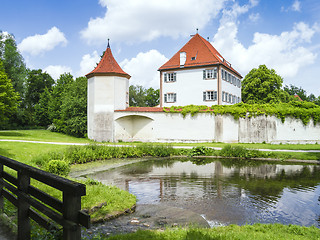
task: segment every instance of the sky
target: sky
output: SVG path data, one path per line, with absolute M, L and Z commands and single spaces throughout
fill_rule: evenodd
M 269 68 L 273 68 L 283 79 L 285 85 L 293 84 L 306 90 L 308 94 L 320 95 L 320 0 L 27 0 L 1 0 L 0 30 L 14 35 L 20 52 L 24 58 L 28 69 L 41 69 L 47 72 L 56 80 L 63 72 L 69 72 L 76 77 L 83 76 L 93 70 L 107 46 L 108 38 L 115 58 L 124 71 L 131 75 L 130 84 L 158 88 L 160 80 L 157 69 L 169 59 L 197 32 L 211 43 L 220 53 L 244 77 L 252 69 L 264 64 Z

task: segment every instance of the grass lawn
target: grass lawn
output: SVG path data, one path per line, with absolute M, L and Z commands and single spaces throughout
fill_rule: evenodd
M 103 217 L 107 214 L 117 213 L 132 207 L 136 202 L 135 196 L 127 192 L 115 187 L 111 187 L 92 181 L 85 181 L 87 195 L 82 197 L 82 209 L 89 209 L 102 203 L 107 202 L 106 206 L 102 207 L 97 211 L 90 214 L 93 218 Z M 21 162 L 31 166 L 37 167 L 35 163 L 31 160 L 36 156 L 50 152 L 62 151 L 71 146 L 60 145 L 56 145 L 33 143 L 7 142 L 0 142 L 0 155 L 2 155 Z M 61 200 L 62 196 L 61 192 L 32 179 L 31 184 L 36 187 Z M 16 175 L 16 171 L 6 168 L 5 168 L 11 175 Z M 14 214 L 16 212 L 11 209 L 7 209 Z
M 222 240 L 226 239 L 235 240 L 263 240 L 267 239 L 272 240 L 313 240 L 320 239 L 320 229 L 313 227 L 304 227 L 293 225 L 269 224 L 256 224 L 252 225 L 245 225 L 243 226 L 231 225 L 224 227 L 220 227 L 209 229 L 195 228 L 183 229 L 179 228 L 175 229 L 168 229 L 164 231 L 142 231 L 140 230 L 135 233 L 130 234 L 118 235 L 108 238 L 101 237 L 100 239 L 119 240 L 139 240 L 143 239 L 154 240 Z
M 60 133 L 52 132 L 48 130 L 7 130 L 5 131 L 0 131 L 0 139 L 22 140 L 34 141 L 55 142 L 76 143 L 92 143 L 93 141 L 83 138 L 78 138 L 70 136 Z
M 60 133 L 51 132 L 47 130 L 10 130 L 6 131 L 0 131 L 0 139 L 23 140 L 35 141 L 52 142 L 78 143 L 94 143 L 94 141 L 87 139 L 83 138 L 79 138 L 73 137 Z M 229 145 L 235 146 L 237 145 L 252 149 L 276 149 L 299 150 L 320 150 L 320 144 L 282 144 L 244 143 L 233 143 Z M 171 143 L 172 146 L 194 146 L 217 147 L 223 147 L 229 143 L 222 143 L 208 142 L 206 143 Z M 118 143 L 104 143 L 110 145 L 138 145 L 142 142 L 120 142 Z

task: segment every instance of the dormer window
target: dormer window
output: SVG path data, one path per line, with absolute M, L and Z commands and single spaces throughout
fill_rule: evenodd
M 212 68 L 214 69 L 209 69 L 203 70 L 203 79 L 216 79 L 217 77 L 217 68 Z
M 196 60 L 196 57 L 191 57 L 191 60 Z

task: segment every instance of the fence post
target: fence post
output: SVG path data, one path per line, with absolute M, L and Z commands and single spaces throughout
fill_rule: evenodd
M 30 205 L 21 198 L 18 193 L 18 239 L 21 240 L 30 240 L 30 232 L 31 234 L 30 227 L 30 221 L 28 213 L 29 211 Z M 30 178 L 28 174 L 23 170 L 19 170 L 18 173 L 18 191 L 21 192 L 27 193 L 28 188 L 30 184 Z
M 3 203 L 4 199 L 2 192 L 3 188 L 3 185 L 0 181 L 0 211 L 3 211 L 4 210 L 3 206 L 4 207 Z M 3 164 L 0 163 L 0 179 L 3 180 Z
M 82 197 L 77 194 L 72 193 L 68 193 L 64 191 L 63 194 L 63 215 L 64 219 L 69 220 L 73 222 L 78 222 L 78 214 L 81 209 L 81 198 Z M 78 225 L 73 229 L 68 229 L 64 227 L 63 230 L 63 239 L 66 240 L 80 240 L 81 238 L 81 227 L 82 226 Z

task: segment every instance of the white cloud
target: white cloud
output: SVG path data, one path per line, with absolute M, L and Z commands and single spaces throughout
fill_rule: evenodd
M 141 0 L 99 0 L 100 5 L 107 8 L 105 16 L 92 19 L 88 22 L 88 27 L 82 30 L 80 34 L 89 44 L 96 43 L 96 44 L 105 43 L 106 39 L 110 38 L 114 41 L 121 41 L 131 43 L 138 41 L 149 41 L 161 36 L 169 36 L 174 38 L 183 35 L 194 33 L 196 28 L 204 28 L 206 24 L 220 12 L 227 0 L 163 0 L 159 1 Z M 257 1 L 252 0 L 253 4 Z
M 22 52 L 30 53 L 32 55 L 37 55 L 42 54 L 53 49 L 57 46 L 61 44 L 63 46 L 67 45 L 67 40 L 62 32 L 56 27 L 52 27 L 46 34 L 41 35 L 37 34 L 33 36 L 30 36 L 22 40 L 22 41 L 18 46 L 19 50 Z
M 255 23 L 256 22 L 260 19 L 260 14 L 258 13 L 253 14 L 255 13 L 249 15 L 249 19 L 250 21 Z
M 316 56 L 313 52 L 303 45 L 311 42 L 311 39 L 317 30 L 316 25 L 311 27 L 307 24 L 302 22 L 294 24 L 293 29 L 290 31 L 283 32 L 279 35 L 273 35 L 265 33 L 260 33 L 256 32 L 253 37 L 252 44 L 246 47 L 238 40 L 237 36 L 238 28 L 236 16 L 240 13 L 244 13 L 246 11 L 237 11 L 237 14 L 230 14 L 230 12 L 225 12 L 222 17 L 218 31 L 215 35 L 213 41 L 213 46 L 240 72 L 245 75 L 253 68 L 255 68 L 262 64 L 266 64 L 268 68 L 273 68 L 283 77 L 292 77 L 296 76 L 300 69 L 307 65 L 314 63 Z
M 295 0 L 291 8 L 293 11 L 297 11 L 300 12 L 301 10 L 301 5 L 300 1 L 296 0 Z
M 97 52 L 98 51 L 95 51 L 91 54 L 87 54 L 83 56 L 81 61 L 80 64 L 80 70 L 77 74 L 77 76 L 83 76 L 87 74 L 93 70 L 99 62 L 100 61 L 100 57 Z
M 53 79 L 57 80 L 60 76 L 62 74 L 67 73 L 71 73 L 72 75 L 72 69 L 70 67 L 58 65 L 50 65 L 44 69 L 44 72 L 47 72 Z
M 160 76 L 158 71 L 157 71 L 159 67 L 165 63 L 168 59 L 166 57 L 156 50 L 151 50 L 145 53 L 141 52 L 136 56 L 130 60 L 126 59 L 119 64 L 125 72 L 132 76 L 129 81 L 131 85 L 141 85 L 147 88 L 154 87 L 152 88 L 158 89 L 160 86 Z

